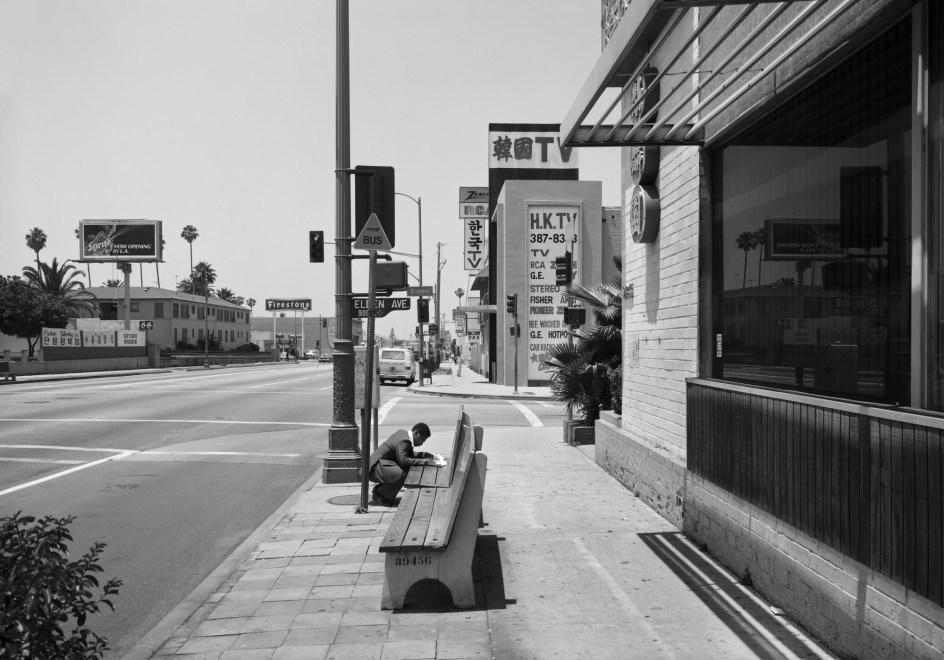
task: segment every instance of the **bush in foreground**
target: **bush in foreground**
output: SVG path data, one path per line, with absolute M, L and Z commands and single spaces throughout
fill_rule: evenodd
M 103 572 L 98 560 L 105 547 L 105 543 L 97 542 L 77 561 L 69 561 L 68 543 L 73 540 L 68 528 L 75 517 L 57 519 L 50 516 L 39 519 L 18 514 L 0 519 L 0 658 L 47 659 L 99 659 L 108 647 L 107 640 L 84 627 L 88 615 L 98 613 L 103 605 L 115 610 L 110 597 L 116 596 L 122 581 L 114 578 L 101 586 L 96 574 Z

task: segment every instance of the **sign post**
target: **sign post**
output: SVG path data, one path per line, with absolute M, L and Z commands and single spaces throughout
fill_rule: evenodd
M 374 366 L 374 340 L 376 307 L 375 272 L 378 250 L 389 251 L 392 247 L 376 213 L 372 213 L 356 238 L 353 245 L 355 249 L 368 250 L 369 254 L 367 329 L 366 364 L 365 375 L 364 407 L 362 411 L 362 438 L 361 455 L 362 459 L 361 480 L 361 501 L 357 513 L 368 513 L 368 492 L 370 445 L 370 416 L 372 408 L 372 385 Z

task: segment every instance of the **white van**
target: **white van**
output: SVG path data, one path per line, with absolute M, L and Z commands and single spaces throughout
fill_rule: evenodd
M 379 377 L 381 385 L 386 381 L 404 380 L 409 387 L 414 381 L 417 368 L 413 351 L 407 348 L 398 348 L 381 348 L 379 359 Z

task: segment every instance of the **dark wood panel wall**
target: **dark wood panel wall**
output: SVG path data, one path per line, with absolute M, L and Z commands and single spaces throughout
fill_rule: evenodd
M 944 449 L 940 420 L 922 423 L 920 415 L 874 415 L 869 408 L 845 404 L 836 407 L 783 398 L 775 392 L 717 387 L 701 382 L 688 383 L 688 469 L 939 605 L 944 605 Z

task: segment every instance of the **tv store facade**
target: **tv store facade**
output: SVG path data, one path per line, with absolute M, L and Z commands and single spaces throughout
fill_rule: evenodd
M 621 148 L 623 201 L 623 416 L 605 413 L 597 424 L 595 460 L 737 575 L 750 575 L 754 588 L 842 655 L 864 658 L 939 657 L 944 644 L 944 237 L 944 4 L 935 0 L 810 0 L 781 2 L 717 0 L 607 0 L 602 3 L 602 53 L 560 127 L 566 148 Z

